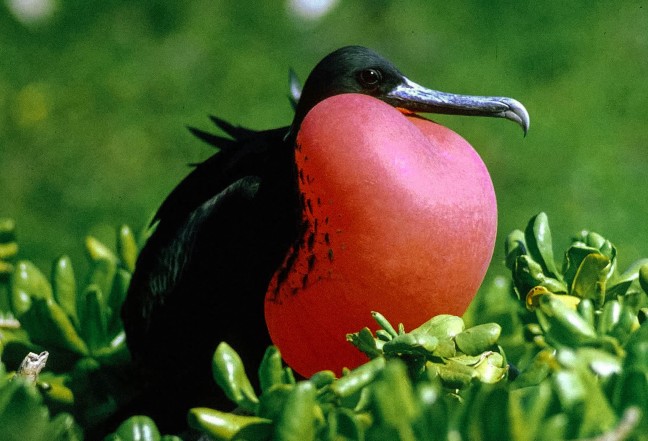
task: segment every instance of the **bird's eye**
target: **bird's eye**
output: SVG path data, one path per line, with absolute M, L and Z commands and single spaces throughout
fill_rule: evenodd
M 366 88 L 374 88 L 378 86 L 382 80 L 381 72 L 375 69 L 366 69 L 358 72 L 358 79 L 362 86 Z

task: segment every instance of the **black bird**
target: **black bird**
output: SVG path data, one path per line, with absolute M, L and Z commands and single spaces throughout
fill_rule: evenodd
M 129 350 L 149 382 L 148 398 L 140 411 L 149 412 L 165 426 L 174 428 L 176 422 L 184 422 L 187 409 L 193 406 L 223 404 L 223 397 L 211 380 L 210 360 L 217 343 L 225 340 L 240 353 L 248 369 L 256 369 L 270 341 L 264 320 L 264 297 L 270 281 L 294 243 L 299 240 L 303 209 L 299 194 L 294 153 L 296 135 L 305 116 L 320 101 L 337 94 L 356 93 L 371 95 L 391 105 L 417 112 L 500 117 L 516 121 L 526 132 L 529 123 L 528 114 L 520 103 L 509 98 L 477 97 L 448 94 L 423 88 L 407 79 L 393 64 L 371 50 L 357 46 L 348 46 L 335 51 L 320 61 L 308 77 L 296 107 L 295 116 L 290 126 L 270 130 L 256 131 L 234 126 L 218 118 L 211 119 L 229 138 L 191 129 L 196 136 L 218 148 L 218 152 L 200 164 L 176 187 L 162 204 L 155 217 L 155 229 L 141 252 L 122 312 Z

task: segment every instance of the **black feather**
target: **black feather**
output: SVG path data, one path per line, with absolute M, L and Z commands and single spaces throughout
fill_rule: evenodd
M 235 126 L 228 122 L 218 117 L 211 115 L 210 118 L 214 124 L 226 133 L 237 140 L 241 141 L 252 137 L 258 132 L 239 126 Z
M 212 146 L 222 150 L 228 149 L 233 147 L 236 143 L 234 140 L 209 133 L 193 127 L 187 126 L 188 130 L 194 135 L 203 141 Z

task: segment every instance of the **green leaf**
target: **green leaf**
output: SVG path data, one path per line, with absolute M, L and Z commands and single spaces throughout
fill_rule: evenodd
M 621 305 L 621 309 L 619 315 L 611 329 L 607 333 L 615 338 L 624 345 L 626 341 L 638 326 L 638 320 L 636 315 L 627 305 Z M 607 303 L 604 307 L 604 312 L 601 317 L 602 321 Z
M 595 248 L 587 246 L 585 243 L 577 242 L 570 246 L 565 254 L 564 271 L 564 279 L 570 288 L 573 284 L 573 281 L 582 262 L 589 254 L 600 254 L 599 250 Z
M 280 352 L 276 346 L 271 346 L 267 348 L 259 368 L 259 379 L 262 392 L 264 393 L 276 385 L 284 384 L 284 368 Z
M 477 377 L 482 383 L 491 384 L 497 383 L 504 379 L 508 371 L 508 366 L 504 361 L 504 359 L 500 353 L 496 352 L 492 352 L 490 353 L 486 353 L 477 364 L 473 366 L 473 367 L 477 373 Z
M 587 255 L 582 261 L 575 275 L 571 288 L 570 294 L 583 298 L 591 299 L 595 304 L 599 306 L 603 304 L 605 297 L 605 285 L 609 272 L 611 261 L 605 256 L 598 253 L 593 253 Z
M 606 247 L 606 241 L 609 245 L 609 242 L 598 233 L 588 231 L 585 236 L 585 241 L 587 245 L 591 246 L 600 250 L 602 247 Z
M 293 441 L 314 440 L 318 426 L 323 422 L 321 412 L 316 403 L 316 390 L 313 384 L 307 381 L 303 381 L 296 384 L 287 397 L 281 412 L 275 424 L 273 440 L 280 441 Z
M 378 373 L 384 369 L 385 363 L 385 359 L 381 357 L 380 358 L 376 358 L 364 364 L 353 370 L 346 375 L 341 377 L 331 384 L 330 389 L 336 396 L 341 398 L 348 397 L 356 393 L 361 389 L 373 381 Z
M 144 416 L 133 416 L 122 423 L 117 429 L 115 433 L 120 441 L 161 441 L 161 436 L 157 427 L 151 418 Z
M 10 218 L 0 218 L 0 243 L 12 243 L 16 241 L 16 234 L 15 232 L 16 228 L 15 221 Z
M 130 353 L 127 347 L 126 342 L 125 332 L 122 330 L 113 337 L 108 344 L 93 351 L 93 357 L 99 361 L 102 365 L 111 366 L 125 366 L 130 360 Z
M 41 405 L 42 400 L 36 388 L 21 379 L 14 379 L 2 392 L 2 396 L 4 403 L 0 403 L 0 436 L 4 439 L 20 439 L 39 440 L 43 439 L 42 432 L 46 431 L 48 420 L 48 413 L 46 408 Z
M 329 412 L 329 428 L 335 428 L 329 435 L 329 439 L 336 440 L 336 439 L 352 441 L 364 441 L 364 428 L 362 424 L 359 420 L 357 414 L 350 410 L 345 408 L 336 408 L 334 412 Z
M 65 441 L 81 441 L 83 439 L 80 428 L 78 428 L 73 417 L 66 413 L 59 413 L 51 420 L 51 434 L 48 438 L 50 440 Z
M 525 231 L 525 240 L 529 254 L 542 266 L 544 274 L 561 281 L 561 275 L 556 267 L 553 252 L 552 238 L 547 216 L 543 211 L 532 218 L 529 222 Z
M 294 387 L 294 385 L 284 384 L 278 384 L 265 391 L 259 398 L 259 403 L 257 416 L 271 420 L 276 420 L 284 404 L 287 397 Z
M 586 386 L 577 373 L 569 371 L 558 371 L 552 378 L 561 403 L 561 407 L 570 411 L 587 399 L 588 391 Z
M 640 287 L 639 273 L 643 265 L 648 265 L 648 258 L 643 258 L 632 263 L 621 275 L 613 274 L 607 282 L 607 297 L 625 295 L 631 287 Z
M 257 441 L 270 441 L 273 433 L 273 425 L 269 422 L 262 421 L 264 422 L 253 423 L 246 425 L 240 429 L 234 437 L 232 441 L 248 441 L 252 440 Z
M 71 389 L 66 385 L 70 380 L 70 375 L 54 375 L 49 372 L 43 372 L 39 378 L 39 387 L 43 395 L 48 403 L 54 403 L 57 407 L 62 408 L 71 409 L 74 403 L 74 395 Z
M 4 283 L 10 276 L 14 270 L 14 265 L 9 261 L 13 260 L 18 253 L 19 247 L 16 241 L 15 226 L 13 219 L 4 218 L 0 218 L 0 283 Z M 4 295 L 5 293 L 0 289 L 0 311 L 6 311 L 10 310 L 9 299 Z
M 540 297 L 539 302 L 539 308 L 535 310 L 539 322 L 545 332 L 545 336 L 554 344 L 573 347 L 594 342 L 597 338 L 597 334 L 593 327 L 574 310 L 565 305 L 565 304 L 551 295 L 545 295 Z
M 389 341 L 393 338 L 392 335 L 383 329 L 379 329 L 377 330 L 376 331 L 376 338 L 381 341 L 385 342 Z M 361 332 L 365 329 L 371 334 L 371 332 L 368 328 L 364 328 Z
M 512 270 L 514 265 L 515 261 L 518 257 L 527 253 L 527 248 L 525 240 L 525 235 L 523 231 L 516 229 L 510 233 L 507 237 L 505 241 L 505 261 L 506 267 Z
M 365 327 L 358 332 L 357 333 L 347 334 L 346 338 L 347 340 L 370 358 L 374 358 L 382 356 L 382 352 L 379 348 L 375 339 L 369 328 Z M 387 334 L 389 336 L 385 340 L 390 342 L 392 336 L 383 330 L 383 334 L 376 334 L 379 335 L 383 335 Z
M 428 381 L 420 382 L 415 385 L 415 392 L 421 411 L 415 423 L 415 430 L 419 439 L 427 441 L 448 441 L 448 430 L 449 412 L 448 407 L 444 398 L 445 394 L 441 388 L 441 384 L 437 377 L 430 377 Z
M 554 350 L 552 349 L 544 349 L 536 354 L 528 365 L 512 383 L 512 389 L 528 388 L 526 387 L 541 385 L 543 381 L 547 378 L 552 371 L 552 367 L 556 366 L 557 363 L 555 359 Z
M 390 323 L 383 315 L 378 312 L 372 311 L 372 316 L 379 326 L 390 335 L 395 338 L 398 334 L 397 332 Z
M 228 397 L 231 400 L 243 408 L 251 412 L 255 412 L 258 406 L 259 401 L 247 376 L 241 359 L 237 353 L 226 343 L 222 342 L 218 346 L 213 356 L 212 363 L 212 371 L 215 381 Z
M 0 242 L 0 259 L 5 260 L 13 258 L 18 252 L 18 244 L 14 240 L 10 242 Z
M 462 389 L 470 385 L 474 379 L 477 379 L 477 373 L 475 369 L 450 359 L 441 364 L 434 363 L 433 366 L 437 371 L 440 378 L 445 386 L 451 389 Z
M 621 304 L 617 301 L 609 301 L 604 305 L 603 310 L 599 319 L 598 326 L 598 332 L 602 334 L 607 334 L 615 327 L 619 320 L 621 315 Z
M 2 364 L 0 364 L 0 440 L 59 441 L 81 441 L 82 437 L 79 429 L 70 415 L 65 413 L 59 413 L 55 418 L 50 419 L 48 408 L 42 405 L 42 397 L 36 386 L 20 378 L 9 380 Z
M 25 312 L 30 309 L 33 299 L 53 299 L 52 290 L 49 281 L 35 265 L 28 261 L 23 260 L 17 263 L 15 271 L 12 273 L 10 281 L 11 291 L 11 301 L 12 311 L 19 320 Z
M 627 355 L 624 363 L 625 367 L 639 367 L 648 370 L 648 320 L 640 326 L 640 328 L 631 335 L 626 345 Z
M 22 316 L 21 321 L 33 342 L 49 348 L 60 348 L 69 350 L 80 355 L 88 355 L 88 349 L 85 343 L 79 336 L 75 328 L 65 312 L 51 299 L 34 298 L 30 309 Z
M 644 292 L 648 293 L 648 263 L 641 265 L 639 272 L 639 281 L 641 286 L 644 291 Z
M 579 438 L 590 437 L 611 429 L 615 425 L 617 418 L 602 390 L 598 381 L 593 374 L 584 368 L 572 370 L 559 370 L 552 378 L 555 390 L 562 408 L 568 414 L 571 430 L 575 432 L 574 436 Z
M 97 350 L 108 344 L 107 325 L 107 312 L 104 305 L 103 296 L 100 288 L 96 285 L 90 284 L 86 289 L 82 297 L 85 301 L 82 309 L 83 315 L 81 316 L 80 331 L 81 335 L 91 351 Z
M 601 378 L 607 378 L 615 374 L 618 374 L 622 369 L 621 360 L 616 356 L 612 355 L 608 352 L 600 349 L 587 347 L 580 347 L 576 349 L 575 357 L 577 360 L 580 367 L 589 369 Z
M 413 431 L 412 424 L 419 415 L 420 410 L 407 374 L 406 367 L 400 360 L 391 360 L 385 367 L 380 377 L 373 386 L 373 404 L 377 421 L 388 428 L 393 428 L 395 432 L 399 434 L 399 439 L 415 441 L 416 437 Z
M 107 299 L 104 297 L 109 295 L 113 290 L 113 286 L 117 270 L 117 266 L 116 261 L 104 258 L 98 258 L 93 261 L 88 280 L 87 285 L 94 285 L 99 288 L 102 294 L 102 303 L 103 301 L 105 307 Z M 83 305 L 78 309 L 81 313 L 85 305 Z M 81 296 L 80 300 L 85 303 L 84 296 Z
M 114 277 L 112 289 L 108 298 L 105 302 L 107 309 L 110 313 L 108 319 L 108 332 L 112 335 L 120 331 L 123 327 L 120 313 L 122 304 L 126 298 L 132 275 L 127 271 L 121 268 L 118 268 Z
M 615 402 L 616 406 L 619 410 L 623 410 L 631 406 L 636 406 L 640 408 L 644 416 L 648 414 L 648 401 L 646 397 L 648 397 L 648 372 L 644 369 L 635 368 L 626 369 L 622 374 L 617 384 L 615 395 Z
M 511 439 L 510 432 L 511 424 L 509 418 L 509 393 L 504 388 L 498 387 L 493 388 L 487 387 L 479 391 L 473 412 L 473 416 L 470 420 L 470 425 L 468 428 L 468 433 L 471 440 L 496 441 Z
M 590 326 L 594 327 L 595 323 L 595 309 L 593 303 L 590 299 L 582 299 L 577 306 L 577 311 L 581 316 Z
M 134 272 L 135 266 L 137 260 L 138 252 L 137 242 L 133 233 L 129 226 L 125 225 L 121 225 L 118 230 L 117 239 L 117 251 L 124 266 L 130 273 Z
M 537 441 L 552 441 L 570 439 L 567 432 L 570 424 L 570 421 L 567 415 L 563 413 L 559 413 L 548 417 L 543 423 L 543 427 L 538 433 L 538 437 Z
M 102 260 L 109 260 L 116 263 L 118 259 L 112 251 L 105 245 L 97 239 L 91 236 L 87 236 L 85 242 L 86 250 L 90 259 L 93 261 Z
M 398 354 L 415 355 L 427 356 L 433 352 L 437 348 L 439 341 L 436 337 L 425 334 L 417 334 L 409 333 L 396 336 L 391 341 L 384 343 L 383 350 L 386 355 L 394 355 Z
M 466 354 L 471 355 L 478 355 L 491 348 L 497 341 L 501 333 L 501 327 L 495 323 L 487 323 L 470 328 L 460 333 L 455 336 L 455 341 L 459 349 Z
M 510 423 L 511 439 L 522 441 L 534 441 L 538 439 L 538 435 L 544 430 L 543 423 L 549 411 L 552 400 L 552 392 L 550 382 L 541 382 L 536 386 L 520 388 L 510 392 L 509 403 L 511 418 Z
M 58 258 L 54 263 L 52 271 L 52 279 L 53 295 L 55 300 L 72 320 L 76 324 L 78 324 L 77 309 L 76 300 L 77 302 L 77 292 L 76 281 L 70 258 L 64 254 Z
M 432 355 L 436 357 L 447 358 L 451 358 L 457 356 L 457 347 L 453 338 L 447 338 L 439 341 L 435 349 L 432 351 Z
M 235 436 L 244 429 L 250 426 L 255 428 L 257 437 L 247 439 L 262 440 L 269 438 L 263 434 L 270 435 L 272 427 L 272 421 L 267 419 L 254 416 L 246 416 L 222 412 L 207 408 L 194 408 L 189 411 L 188 418 L 189 426 L 205 433 L 217 440 L 228 440 L 235 439 Z
M 433 336 L 440 340 L 443 340 L 455 337 L 458 334 L 464 331 L 465 327 L 464 321 L 461 317 L 444 314 L 436 316 L 429 320 L 410 332 L 412 334 L 424 334 Z
M 329 370 L 324 370 L 316 373 L 308 380 L 313 383 L 318 390 L 333 383 L 336 379 L 336 376 L 334 372 Z
M 567 289 L 563 282 L 552 277 L 547 277 L 544 272 L 540 264 L 536 262 L 533 258 L 527 255 L 522 255 L 517 258 L 513 268 L 513 281 L 519 295 L 524 298 L 528 291 L 537 286 L 542 286 L 554 293 L 566 293 Z

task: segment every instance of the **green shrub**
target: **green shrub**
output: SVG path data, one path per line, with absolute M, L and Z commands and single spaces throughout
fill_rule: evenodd
M 269 348 L 258 373 L 261 393 L 255 391 L 235 350 L 223 342 L 215 352 L 212 364 L 214 379 L 238 408 L 234 413 L 204 408 L 192 409 L 188 416 L 189 426 L 220 440 L 516 440 L 648 440 L 648 259 L 639 260 L 622 272 L 617 267 L 617 248 L 608 240 L 593 232 L 580 232 L 564 254 L 562 267 L 556 265 L 547 215 L 533 216 L 525 230 L 515 230 L 506 239 L 505 260 L 512 277 L 499 277 L 484 288 L 465 317 L 436 316 L 412 331 L 393 325 L 379 313 L 372 313 L 380 328 L 373 333 L 368 327 L 346 337 L 372 360 L 338 377 L 326 370 L 299 382 L 274 346 Z M 16 259 L 17 247 L 12 221 L 0 221 L 0 354 L 5 363 L 16 366 L 27 351 L 49 351 L 51 360 L 35 385 L 0 368 L 0 439 L 82 439 L 71 413 L 84 430 L 111 415 L 136 388 L 122 380 L 130 368 L 118 313 L 138 252 L 129 228 L 119 228 L 116 253 L 90 237 L 85 241 L 92 266 L 81 290 L 66 256 L 56 260 L 49 280 L 30 262 Z M 178 440 L 177 436 L 161 436 L 154 422 L 143 415 L 127 419 L 107 440 Z

